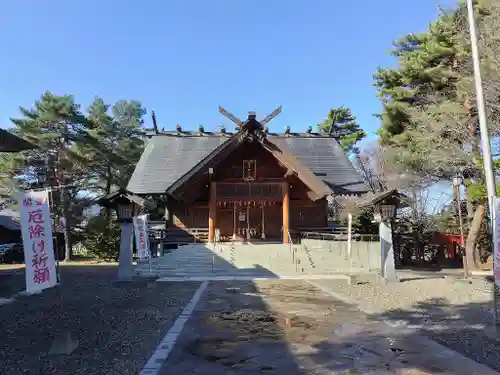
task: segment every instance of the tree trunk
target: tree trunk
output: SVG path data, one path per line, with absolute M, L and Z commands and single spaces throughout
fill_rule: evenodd
M 63 230 L 65 253 L 64 261 L 70 261 L 72 257 L 72 251 L 71 234 L 69 222 L 70 213 L 69 206 L 70 202 L 66 193 L 66 185 L 65 187 L 66 180 L 62 164 L 62 157 L 61 153 L 65 143 L 59 143 L 56 153 L 56 175 L 59 197 L 60 195 L 60 202 L 62 210 Z M 56 234 L 57 237 L 57 231 Z
M 470 199 L 469 200 L 466 194 L 467 213 L 467 217 L 468 223 L 469 225 L 474 216 L 474 206 Z
M 466 256 L 469 270 L 473 268 L 480 268 L 480 258 L 478 253 L 477 244 L 480 234 L 481 227 L 485 217 L 486 209 L 484 203 L 481 203 L 476 206 L 472 220 L 470 223 L 466 244 Z M 475 178 L 479 180 L 484 184 L 484 175 L 482 171 L 480 144 L 480 139 L 478 129 L 478 119 L 477 114 L 473 114 L 473 105 L 471 100 L 468 97 L 465 101 L 464 106 L 470 116 L 469 129 L 469 134 L 472 144 L 472 152 L 473 162 L 476 168 Z M 469 219 L 471 216 L 469 212 Z M 468 209 L 473 207 L 468 207 Z
M 477 269 L 481 267 L 479 254 L 478 256 L 477 251 L 477 243 L 479 238 L 481 227 L 483 223 L 485 216 L 485 204 L 478 204 L 474 213 L 473 219 L 471 223 L 466 243 L 466 255 L 469 269 L 475 268 Z
M 107 166 L 107 170 L 106 191 L 106 195 L 110 195 L 111 194 L 112 180 L 112 171 L 111 166 L 109 163 Z M 112 221 L 112 211 L 110 207 L 106 207 L 105 211 L 106 219 L 106 223 L 109 229 L 111 227 Z

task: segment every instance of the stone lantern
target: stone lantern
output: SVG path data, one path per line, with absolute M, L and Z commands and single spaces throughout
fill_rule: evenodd
M 408 207 L 409 198 L 404 194 L 395 189 L 387 192 L 377 194 L 366 198 L 359 206 L 366 207 L 374 207 L 374 218 L 379 224 L 380 247 L 381 265 L 381 275 L 384 280 L 390 282 L 397 281 L 395 266 L 395 260 L 393 242 L 393 230 L 392 225 L 396 217 L 398 209 Z
M 116 209 L 117 221 L 122 223 L 131 222 L 133 218 L 134 214 L 134 204 L 130 201 L 126 199 L 122 199 L 124 200 L 116 204 Z
M 118 281 L 128 281 L 132 279 L 133 267 L 133 242 L 134 234 L 133 217 L 143 211 L 148 211 L 157 208 L 154 203 L 147 200 L 128 191 L 122 189 L 112 194 L 101 198 L 97 202 L 102 206 L 110 208 L 116 211 L 117 222 L 121 223 L 120 247 L 119 254 Z

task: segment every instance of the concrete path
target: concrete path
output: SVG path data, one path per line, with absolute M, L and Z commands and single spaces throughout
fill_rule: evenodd
M 147 373 L 170 374 L 281 374 L 298 375 L 313 374 L 362 375 L 367 374 L 404 375 L 499 375 L 492 370 L 449 350 L 436 350 L 436 345 L 413 332 L 394 329 L 386 324 L 370 321 L 366 315 L 355 308 L 332 297 L 312 285 L 300 280 L 260 280 L 256 281 L 205 281 L 189 303 L 163 342 L 173 344 L 173 348 L 158 348 L 156 360 L 158 367 Z

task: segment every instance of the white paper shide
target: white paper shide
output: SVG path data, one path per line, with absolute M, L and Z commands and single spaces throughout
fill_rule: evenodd
M 150 258 L 149 240 L 147 230 L 147 215 L 141 215 L 133 218 L 134 229 L 136 242 L 137 256 L 140 259 L 145 259 Z
M 21 229 L 22 233 L 25 261 L 26 279 L 26 291 L 29 293 L 38 292 L 44 289 L 52 287 L 57 284 L 57 279 L 53 241 L 49 203 L 48 191 L 39 191 L 35 192 L 28 192 L 22 193 L 19 200 Z

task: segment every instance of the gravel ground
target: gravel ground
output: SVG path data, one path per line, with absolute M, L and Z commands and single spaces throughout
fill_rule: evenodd
M 0 270 L 0 298 L 9 298 L 25 289 L 25 275 L 24 268 L 19 269 Z
M 0 331 L 3 335 L 0 339 L 0 373 L 12 375 L 23 374 L 34 375 L 65 374 L 77 375 L 81 374 L 90 375 L 98 374 L 115 375 L 136 374 L 143 366 L 162 338 L 199 286 L 198 282 L 174 283 L 147 283 L 143 281 L 124 284 L 115 284 L 116 268 L 103 266 L 89 267 L 71 267 L 62 268 L 62 293 L 65 309 L 61 309 L 61 289 L 54 288 L 39 295 L 23 297 L 10 304 L 0 307 Z M 69 331 L 80 342 L 78 347 L 71 355 L 49 356 L 54 336 Z
M 500 371 L 500 343 L 492 338 L 490 325 L 493 321 L 491 306 L 491 293 L 484 293 L 488 288 L 484 280 L 479 278 L 473 278 L 471 285 L 455 278 L 431 278 L 417 279 L 419 278 L 398 283 L 388 284 L 381 283 L 376 280 L 360 280 L 360 284 L 355 286 L 349 286 L 345 281 L 333 280 L 314 281 L 317 283 L 357 304 L 361 309 L 370 313 L 370 317 L 376 319 L 384 321 L 391 320 L 396 321 L 401 320 L 405 321 L 436 341 L 466 355 L 471 358 L 490 367 Z

